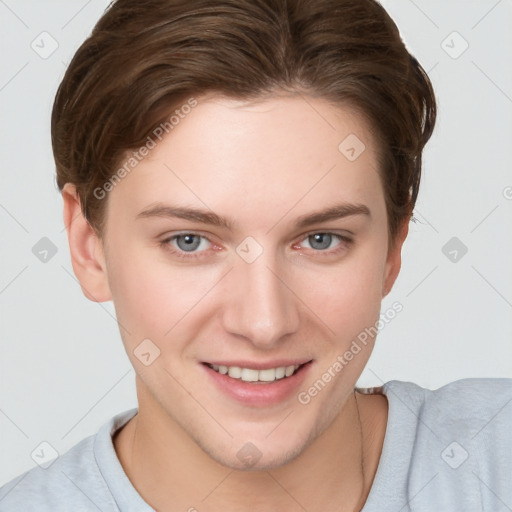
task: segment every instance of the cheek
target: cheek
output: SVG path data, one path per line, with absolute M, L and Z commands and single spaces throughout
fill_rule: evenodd
M 219 270 L 204 267 L 200 270 L 196 268 L 169 264 L 166 260 L 164 250 L 159 257 L 155 257 L 155 252 L 161 250 L 157 248 L 148 249 L 132 248 L 127 247 L 110 256 L 113 264 L 108 268 L 110 286 L 118 320 L 131 333 L 130 344 L 145 338 L 153 339 L 162 347 L 188 324 L 187 320 L 193 317 L 194 310 L 201 311 L 202 300 L 219 277 Z
M 307 283 L 302 283 L 304 295 L 311 304 L 311 309 L 334 331 L 336 336 L 340 335 L 345 339 L 351 336 L 356 336 L 361 330 L 375 322 L 379 315 L 382 297 L 382 282 L 385 265 L 384 250 L 380 245 L 374 243 L 354 252 L 350 257 L 338 266 L 328 269 L 322 268 L 308 274 Z
M 170 304 L 172 297 L 178 298 L 181 294 L 176 291 L 181 287 L 176 282 L 176 276 L 166 272 L 160 264 L 155 264 L 143 250 L 117 245 L 115 251 L 109 255 L 110 263 L 108 270 L 109 283 L 118 319 L 131 332 L 135 331 L 137 336 L 162 335 L 171 325 L 174 308 Z M 149 332 L 140 332 L 142 328 Z

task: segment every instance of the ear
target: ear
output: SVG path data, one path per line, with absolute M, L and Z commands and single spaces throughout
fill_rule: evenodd
M 80 202 L 75 185 L 67 182 L 62 190 L 64 204 L 63 211 L 63 218 L 68 237 L 73 270 L 80 284 L 83 293 L 90 300 L 96 302 L 104 302 L 112 299 L 107 277 L 106 267 L 102 242 L 82 213 Z
M 405 219 L 402 223 L 396 236 L 396 239 L 389 245 L 388 254 L 386 262 L 382 290 L 382 297 L 384 298 L 391 290 L 401 268 L 401 250 L 408 233 L 409 225 L 409 220 Z

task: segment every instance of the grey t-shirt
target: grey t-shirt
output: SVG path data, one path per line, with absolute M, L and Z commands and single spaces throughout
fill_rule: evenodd
M 452 382 L 436 390 L 428 390 L 410 382 L 392 380 L 377 388 L 365 388 L 365 392 L 380 392 L 385 394 L 389 403 L 388 422 L 381 457 L 372 487 L 362 512 L 439 512 L 443 511 L 486 512 L 510 512 L 512 508 L 512 379 L 498 378 L 470 378 Z M 102 426 L 98 433 L 84 439 L 58 458 L 46 469 L 37 466 L 12 480 L 0 488 L 0 512 L 61 512 L 65 511 L 140 512 L 155 512 L 137 492 L 124 472 L 116 455 L 112 441 L 112 434 L 134 416 L 137 408 L 117 415 Z M 201 511 L 200 496 L 197 503 L 190 505 Z

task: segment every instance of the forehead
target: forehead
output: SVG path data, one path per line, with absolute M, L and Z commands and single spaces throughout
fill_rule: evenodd
M 339 156 L 340 149 L 339 144 L 351 134 L 354 141 L 359 140 L 370 154 L 376 150 L 373 138 L 372 128 L 358 111 L 349 105 L 334 105 L 324 99 L 311 97 L 304 94 L 276 95 L 247 101 L 216 96 L 211 93 L 198 99 L 198 104 L 173 131 L 177 138 L 179 133 L 193 147 L 208 145 L 210 153 L 216 152 L 225 159 L 234 154 L 240 159 L 243 155 L 256 156 L 264 160 L 266 154 L 272 161 L 281 156 L 283 160 L 290 161 L 309 155 L 316 158 L 321 154 Z M 233 145 L 228 141 L 239 142 Z M 288 154 L 286 149 L 293 149 Z
M 276 96 L 249 102 L 210 95 L 197 98 L 197 105 L 179 117 L 179 121 L 163 139 L 155 141 L 155 146 L 113 190 L 109 202 L 139 211 L 150 204 L 170 200 L 184 204 L 224 210 L 231 207 L 264 217 L 265 210 L 270 211 L 274 217 L 298 206 L 297 214 L 306 209 L 318 209 L 318 202 L 334 203 L 345 199 L 352 202 L 376 202 L 381 194 L 380 179 L 378 175 L 375 141 L 369 126 L 355 110 L 334 105 L 325 100 L 302 95 Z

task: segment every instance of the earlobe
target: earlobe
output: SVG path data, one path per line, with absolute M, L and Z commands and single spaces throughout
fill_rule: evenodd
M 401 250 L 408 233 L 409 224 L 408 220 L 404 220 L 394 243 L 388 252 L 382 290 L 382 298 L 389 294 L 400 271 L 401 265 Z
M 102 243 L 93 229 L 81 211 L 80 199 L 74 185 L 70 183 L 66 183 L 62 190 L 64 204 L 63 209 L 63 218 L 67 233 L 73 270 L 80 284 L 83 293 L 90 300 L 96 302 L 104 302 L 112 299 L 111 292 L 109 286 Z

